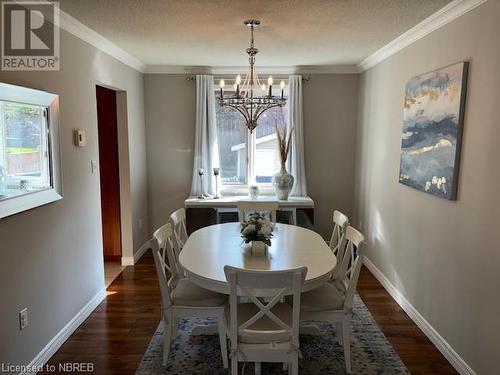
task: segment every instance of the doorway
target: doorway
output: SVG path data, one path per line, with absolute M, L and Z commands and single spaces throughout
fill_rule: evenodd
M 96 85 L 98 139 L 100 179 L 103 252 L 105 264 L 105 271 L 106 287 L 121 271 L 122 246 L 121 235 L 121 220 L 120 187 L 118 135 L 117 92 L 111 89 Z

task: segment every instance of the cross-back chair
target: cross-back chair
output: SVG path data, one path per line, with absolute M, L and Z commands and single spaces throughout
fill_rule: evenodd
M 343 256 L 343 251 L 344 249 L 340 247 L 341 241 L 346 229 L 349 224 L 348 216 L 337 210 L 335 210 L 333 214 L 333 229 L 331 239 L 329 244 L 330 248 L 337 259 L 337 263 L 332 273 L 332 279 L 336 279 L 337 275 Z
M 177 243 L 178 248 L 181 250 L 188 238 L 188 235 L 186 227 L 186 213 L 185 208 L 180 208 L 173 212 L 170 216 L 171 224 L 172 222 L 174 236 Z
M 294 375 L 298 374 L 300 308 L 301 290 L 307 271 L 306 267 L 283 271 L 249 271 L 225 265 L 224 271 L 228 282 L 230 286 L 229 309 L 226 309 L 227 328 L 231 345 L 231 375 L 238 375 L 238 362 L 255 362 L 256 375 L 260 373 L 260 362 L 280 362 L 288 364 L 289 372 Z M 286 303 L 280 302 L 284 296 L 290 294 L 293 301 L 293 307 Z M 259 290 L 259 297 L 266 297 L 270 300 L 267 304 L 256 297 L 255 290 Z M 238 304 L 238 295 L 248 298 L 250 302 Z
M 163 364 L 167 363 L 171 341 L 175 338 L 180 318 L 196 317 L 201 318 L 217 317 L 222 358 L 224 367 L 228 367 L 226 328 L 224 321 L 224 310 L 227 303 L 227 296 L 207 290 L 196 285 L 186 278 L 182 278 L 176 252 L 176 245 L 173 239 L 173 231 L 171 223 L 167 223 L 153 233 L 152 250 L 159 281 L 162 301 L 162 318 L 165 324 L 164 337 Z
M 327 283 L 316 289 L 302 294 L 301 309 L 301 320 L 327 321 L 335 323 L 338 330 L 339 341 L 343 346 L 347 373 L 351 373 L 350 349 L 351 321 L 353 304 L 360 271 L 364 257 L 364 252 L 362 246 L 364 242 L 364 237 L 359 231 L 348 225 L 339 245 L 344 254 L 339 267 L 337 278 L 334 282 Z

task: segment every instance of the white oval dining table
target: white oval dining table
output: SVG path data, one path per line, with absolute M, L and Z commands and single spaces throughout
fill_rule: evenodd
M 224 266 L 228 265 L 249 270 L 287 270 L 302 267 L 307 267 L 307 273 L 303 287 L 303 291 L 311 290 L 320 286 L 330 278 L 332 271 L 336 264 L 336 258 L 326 243 L 320 235 L 311 230 L 293 225 L 281 224 L 276 224 L 273 234 L 272 245 L 268 247 L 268 254 L 260 256 L 251 255 L 248 245 L 242 244 L 242 239 L 240 235 L 240 223 L 227 223 L 205 227 L 192 233 L 184 245 L 179 257 L 179 262 L 186 272 L 188 277 L 196 284 L 204 288 L 221 293 L 229 294 L 229 287 L 224 272 Z

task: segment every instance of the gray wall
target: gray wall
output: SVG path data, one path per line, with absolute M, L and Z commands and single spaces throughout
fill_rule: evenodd
M 45 90 L 60 95 L 63 192 L 63 200 L 0 220 L 0 363 L 28 364 L 60 330 L 104 287 L 101 224 L 99 174 L 91 175 L 90 160 L 98 160 L 97 125 L 95 83 L 103 83 L 126 91 L 128 99 L 128 132 L 130 156 L 130 193 L 132 197 L 133 237 L 135 249 L 148 237 L 145 140 L 143 96 L 143 76 L 71 35 L 61 30 L 61 70 L 57 72 L 0 72 L 0 81 Z M 72 145 L 72 131 L 75 127 L 85 129 L 87 133 L 87 147 L 79 149 Z M 19 332 L 18 312 L 25 307 L 29 308 L 29 327 Z M 137 224 L 140 217 L 144 222 L 143 229 L 139 229 Z
M 304 113 L 306 170 L 308 181 L 309 195 L 318 203 L 316 207 L 316 226 L 321 234 L 328 238 L 331 232 L 331 214 L 336 207 L 351 215 L 353 211 L 354 153 L 358 91 L 358 75 L 341 75 L 319 74 L 310 76 L 311 80 L 304 84 Z M 195 82 L 187 82 L 184 75 L 148 74 L 145 77 L 145 91 L 149 188 L 151 231 L 165 223 L 170 213 L 183 205 L 190 192 L 193 160 L 196 97 Z
M 311 80 L 304 84 L 304 100 L 305 156 L 308 193 L 316 202 L 315 213 L 315 228 L 324 238 L 329 239 L 331 235 L 333 210 L 338 209 L 345 213 L 350 217 L 353 213 L 354 180 L 355 146 L 358 88 L 358 75 L 337 74 L 339 75 L 322 74 L 310 76 Z
M 186 81 L 186 75 L 146 74 L 145 79 L 145 101 L 148 172 L 149 201 L 151 224 L 151 232 L 168 221 L 170 214 L 177 209 L 184 206 L 184 200 L 189 196 L 193 164 L 195 129 L 196 93 L 196 83 L 192 81 Z
M 498 35 L 500 35 L 500 1 L 488 2 L 401 51 L 363 74 L 360 81 L 359 124 L 357 139 L 356 222 L 367 235 L 367 256 L 436 330 L 477 373 L 482 375 L 498 373 L 498 335 L 500 331 L 500 301 L 498 297 L 500 254 L 500 222 L 498 196 L 500 189 L 499 149 L 500 131 L 498 120 L 498 89 L 500 85 L 500 52 Z M 463 60 L 471 60 L 458 198 L 456 202 L 440 199 L 407 187 L 398 183 L 404 92 L 405 82 L 412 76 Z

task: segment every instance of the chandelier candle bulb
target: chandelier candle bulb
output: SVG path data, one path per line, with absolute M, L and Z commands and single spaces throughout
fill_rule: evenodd
M 239 96 L 240 92 L 241 77 L 239 74 L 236 78 L 236 95 Z

